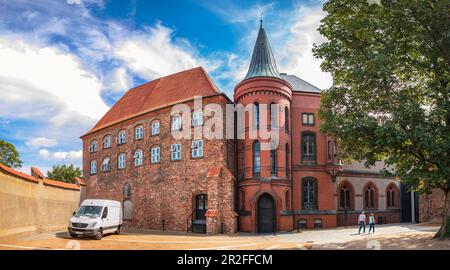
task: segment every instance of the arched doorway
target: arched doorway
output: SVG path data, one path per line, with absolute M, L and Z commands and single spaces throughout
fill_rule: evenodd
M 275 232 L 275 223 L 274 212 L 275 204 L 273 198 L 268 194 L 264 194 L 259 198 L 257 215 L 258 215 L 257 219 L 258 223 L 258 233 L 271 233 Z

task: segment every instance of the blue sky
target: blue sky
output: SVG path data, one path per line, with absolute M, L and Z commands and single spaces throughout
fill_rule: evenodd
M 28 173 L 31 166 L 37 166 L 45 173 L 55 164 L 74 164 L 81 167 L 81 141 L 79 137 L 93 126 L 106 111 L 130 88 L 153 79 L 197 66 L 204 66 L 221 90 L 232 97 L 234 85 L 243 78 L 248 67 L 259 24 L 260 14 L 263 13 L 264 23 L 280 71 L 296 75 L 321 88 L 331 87 L 331 76 L 320 71 L 320 61 L 314 58 L 311 51 L 313 43 L 320 43 L 324 40 L 316 30 L 325 14 L 322 10 L 323 1 L 318 0 L 266 1 L 243 1 L 169 0 L 161 1 L 139 0 L 123 1 L 115 0 L 0 0 L 0 138 L 15 144 L 24 162 L 22 170 Z

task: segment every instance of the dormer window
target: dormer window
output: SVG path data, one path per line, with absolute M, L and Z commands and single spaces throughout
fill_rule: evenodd
M 91 142 L 89 148 L 89 152 L 92 153 L 97 151 L 98 149 L 98 142 L 94 140 L 94 141 Z

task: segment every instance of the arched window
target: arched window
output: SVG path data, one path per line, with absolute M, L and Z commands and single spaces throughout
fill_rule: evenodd
M 399 197 L 399 192 L 398 187 L 393 183 L 391 183 L 387 186 L 386 191 L 386 204 L 387 208 L 398 208 L 399 206 L 398 195 Z
M 277 104 L 273 103 L 271 103 L 270 106 L 270 126 L 272 130 L 272 128 L 276 128 L 278 127 L 277 123 L 278 123 L 277 119 L 278 117 Z
M 285 158 L 286 174 L 286 178 L 289 178 L 290 174 L 290 167 L 289 163 L 290 159 L 289 154 L 289 144 L 286 144 L 285 154 Z
M 126 142 L 126 132 L 125 130 L 121 130 L 118 135 L 117 142 L 118 145 L 125 144 Z
M 143 125 L 140 125 L 135 127 L 135 139 L 138 140 L 143 139 L 144 135 L 144 129 Z
M 255 177 L 259 177 L 260 175 L 261 170 L 260 157 L 260 143 L 257 139 L 253 144 L 253 176 Z
M 242 179 L 245 178 L 245 146 L 246 145 L 242 144 L 241 149 L 241 158 L 240 156 L 241 160 L 240 164 L 241 166 L 241 177 Z
M 257 103 L 254 103 L 255 107 L 255 112 L 253 113 L 254 125 L 257 128 L 255 129 L 259 129 L 260 123 L 260 108 L 259 103 L 255 102 Z
M 364 208 L 369 209 L 375 209 L 377 208 L 378 198 L 378 193 L 376 188 L 374 184 L 372 183 L 370 183 L 365 187 L 364 192 Z
M 98 142 L 95 140 L 94 140 L 90 142 L 89 151 L 89 152 L 93 153 L 91 152 L 96 152 L 98 148 Z
M 105 157 L 103 160 L 101 168 L 102 168 L 102 172 L 109 172 L 111 168 L 110 163 L 110 159 L 109 157 Z
M 302 183 L 302 189 L 303 205 L 303 209 L 307 210 L 312 209 L 317 209 L 317 181 L 315 178 L 311 177 L 304 177 Z
M 303 133 L 302 136 L 302 161 L 315 161 L 316 159 L 316 137 L 315 133 Z
M 276 176 L 277 174 L 277 149 L 274 149 L 270 150 L 270 162 L 271 174 L 272 176 Z
M 289 210 L 290 208 L 290 196 L 289 191 L 286 191 L 285 194 L 285 206 L 286 210 Z
M 339 208 L 343 210 L 349 210 L 353 209 L 353 200 L 354 194 L 352 186 L 349 183 L 345 182 L 340 185 L 340 186 L 338 190 L 339 202 Z
M 290 121 L 289 116 L 289 110 L 287 106 L 285 108 L 284 114 L 285 112 L 285 129 L 288 133 L 289 131 L 289 127 L 290 129 L 289 124 Z
M 126 182 L 123 188 L 123 194 L 124 198 L 123 205 L 123 219 L 126 220 L 131 220 L 132 218 L 132 205 L 131 198 L 132 194 L 131 187 L 130 183 Z
M 123 153 L 122 153 L 118 155 L 118 169 L 124 169 L 126 166 L 126 155 Z

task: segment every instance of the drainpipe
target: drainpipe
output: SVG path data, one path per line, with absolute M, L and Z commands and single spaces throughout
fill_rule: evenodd
M 415 215 L 415 198 L 414 194 L 415 195 L 414 191 L 411 191 L 411 209 L 412 219 L 412 223 L 416 223 L 415 220 L 416 220 Z
M 289 162 L 290 168 L 290 173 L 289 178 L 291 186 L 291 193 L 290 191 L 291 199 L 290 198 L 291 206 L 291 210 L 293 213 L 292 217 L 293 219 L 293 229 L 297 227 L 296 220 L 296 216 L 294 208 L 294 198 L 293 173 L 293 148 L 292 143 L 293 145 L 293 138 L 292 140 L 293 134 L 293 126 L 291 125 L 292 121 L 291 122 L 292 116 L 292 108 L 290 108 L 289 113 L 290 113 L 289 118 L 290 138 L 291 140 L 289 145 L 290 149 L 289 148 L 290 158 L 290 164 Z

